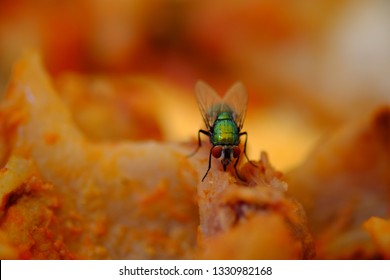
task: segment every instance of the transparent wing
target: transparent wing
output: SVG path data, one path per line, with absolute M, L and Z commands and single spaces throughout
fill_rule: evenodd
M 240 129 L 242 128 L 245 117 L 248 99 L 246 90 L 244 86 L 241 82 L 236 82 L 227 92 L 223 98 L 222 101 L 224 104 L 231 108 L 233 112 L 233 116 L 234 120 L 239 128 Z
M 203 81 L 198 81 L 195 86 L 196 96 L 199 108 L 202 116 L 207 128 L 210 130 L 214 123 L 218 115 L 221 110 L 222 104 L 222 98 L 216 93 L 217 92 Z

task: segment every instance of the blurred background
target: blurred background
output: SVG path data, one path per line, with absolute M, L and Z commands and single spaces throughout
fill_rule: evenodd
M 390 104 L 390 0 L 217 0 L 211 1 L 153 0 L 0 0 L 0 91 L 4 93 L 13 64 L 25 49 L 34 48 L 39 50 L 61 96 L 71 109 L 76 122 L 91 139 L 96 141 L 121 140 L 148 140 L 188 142 L 195 139 L 198 129 L 203 126 L 194 95 L 193 87 L 198 78 L 206 81 L 222 95 L 235 81 L 240 80 L 246 85 L 249 97 L 247 116 L 244 128 L 249 134 L 248 142 L 250 158 L 258 159 L 261 150 L 267 151 L 275 167 L 285 172 L 300 163 L 323 134 L 348 121 L 361 117 L 382 104 Z

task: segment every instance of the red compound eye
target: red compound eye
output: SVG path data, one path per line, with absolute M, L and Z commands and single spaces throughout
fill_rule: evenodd
M 233 148 L 233 157 L 235 158 L 239 157 L 240 153 L 240 148 L 236 146 L 234 147 Z
M 213 157 L 218 158 L 220 158 L 222 153 L 222 147 L 220 146 L 216 146 L 212 149 L 212 153 Z

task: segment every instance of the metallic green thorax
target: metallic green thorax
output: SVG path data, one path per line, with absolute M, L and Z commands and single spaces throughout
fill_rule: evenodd
M 236 124 L 233 119 L 232 112 L 221 112 L 218 116 L 214 123 L 213 128 L 212 134 L 210 138 L 211 143 L 215 146 L 218 145 L 235 145 L 235 146 L 239 144 L 239 130 Z

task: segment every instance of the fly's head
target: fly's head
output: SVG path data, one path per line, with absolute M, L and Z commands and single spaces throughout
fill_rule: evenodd
M 213 147 L 212 152 L 213 157 L 218 158 L 216 159 L 221 159 L 221 163 L 223 167 L 223 168 L 225 172 L 227 167 L 233 159 L 237 159 L 239 157 L 240 153 L 240 148 L 237 146 L 230 146 L 232 145 L 222 146 L 218 145 Z

